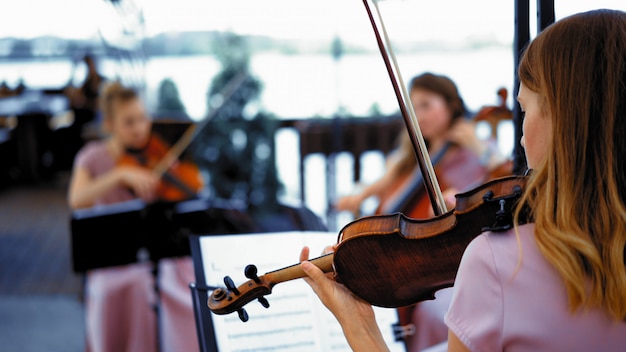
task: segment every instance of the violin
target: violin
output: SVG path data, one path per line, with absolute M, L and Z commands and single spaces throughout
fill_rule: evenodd
M 485 231 L 506 231 L 514 226 L 513 214 L 527 182 L 526 176 L 510 176 L 490 181 L 467 192 L 456 195 L 456 209 L 447 212 L 444 200 L 405 86 L 396 82 L 395 71 L 401 82 L 400 71 L 394 58 L 395 69 L 386 53 L 393 56 L 377 5 L 374 1 L 383 30 L 387 47 L 383 42 L 367 0 L 363 1 L 388 72 L 424 179 L 425 189 L 433 208 L 434 218 L 422 220 L 410 218 L 400 213 L 367 217 L 356 220 L 345 226 L 339 234 L 335 252 L 310 260 L 324 272 L 334 274 L 335 280 L 343 284 L 356 296 L 373 305 L 391 308 L 406 306 L 428 299 L 433 299 L 435 291 L 452 286 L 465 248 L 476 236 Z M 245 322 L 249 317 L 243 306 L 256 299 L 266 308 L 270 306 L 265 296 L 270 294 L 276 284 L 306 276 L 298 263 L 260 276 L 255 265 L 248 265 L 243 272 L 249 280 L 237 287 L 229 276 L 224 277 L 225 287 L 215 289 L 211 294 L 207 303 L 210 310 L 216 314 L 238 313 L 240 319 Z M 523 224 L 529 221 L 528 210 L 520 209 L 518 223 Z
M 434 293 L 443 288 L 452 286 L 465 248 L 476 236 L 485 231 L 505 231 L 513 227 L 513 211 L 526 183 L 526 176 L 510 176 L 490 181 L 470 191 L 456 195 L 457 208 L 434 218 L 425 220 L 411 219 L 400 213 L 372 216 L 357 219 L 344 227 L 339 234 L 335 252 L 310 260 L 324 272 L 333 273 L 335 280 L 343 284 L 358 297 L 373 305 L 390 308 L 407 306 L 428 299 L 434 299 Z M 265 307 L 270 306 L 265 296 L 270 294 L 273 287 L 277 284 L 306 276 L 298 264 L 294 265 L 258 276 L 255 265 L 248 265 L 245 269 L 245 275 L 249 280 L 237 287 L 229 276 L 224 277 L 225 287 L 214 290 L 208 300 L 208 309 L 217 314 L 227 314 L 237 311 L 244 322 L 249 319 L 243 307 L 257 298 Z M 526 217 L 522 216 L 519 223 L 526 223 Z
M 202 129 L 214 118 L 219 110 L 233 95 L 246 79 L 246 73 L 239 73 L 221 90 L 220 95 L 223 99 L 209 113 L 207 117 L 198 125 L 191 125 L 171 148 L 160 138 L 156 134 L 151 135 L 145 147 L 139 150 L 129 150 L 117 161 L 117 166 L 139 166 L 151 170 L 161 178 L 157 191 L 158 198 L 163 201 L 176 202 L 195 198 L 203 186 L 203 182 L 197 165 L 190 162 L 177 160 L 183 152 L 199 134 Z
M 133 166 L 145 168 L 155 171 L 161 177 L 161 181 L 158 186 L 157 191 L 157 196 L 159 200 L 171 202 L 178 202 L 195 198 L 204 185 L 197 165 L 188 161 L 166 160 L 172 157 L 170 153 L 170 147 L 159 137 L 153 133 L 150 137 L 145 147 L 139 150 L 127 150 L 117 161 L 117 166 Z M 171 165 L 166 168 L 162 167 L 164 161 Z

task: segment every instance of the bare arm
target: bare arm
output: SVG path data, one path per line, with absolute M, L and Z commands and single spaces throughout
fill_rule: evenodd
M 506 161 L 506 157 L 502 155 L 495 145 L 492 144 L 487 141 L 480 140 L 476 135 L 475 126 L 472 122 L 462 120 L 455 123 L 449 131 L 448 136 L 449 140 L 456 143 L 461 146 L 470 150 L 478 157 L 487 170 L 491 171 L 499 166 Z
M 399 161 L 397 156 L 391 156 L 388 161 L 385 174 L 380 179 L 364 188 L 361 192 L 340 198 L 338 202 L 335 204 L 336 210 L 347 210 L 357 214 L 363 201 L 373 196 L 380 197 L 386 189 L 387 189 L 395 183 L 400 173 L 399 169 L 400 169 Z
M 470 352 L 470 351 L 459 339 L 452 331 L 448 331 L 448 352 Z
M 158 185 L 158 178 L 150 172 L 139 168 L 129 167 L 116 168 L 94 179 L 87 169 L 82 167 L 77 167 L 73 171 L 70 183 L 68 198 L 69 205 L 71 209 L 85 208 L 93 206 L 96 200 L 101 197 L 112 189 L 119 186 L 125 186 L 131 189 L 141 198 L 147 201 L 153 200 L 155 195 L 156 186 Z

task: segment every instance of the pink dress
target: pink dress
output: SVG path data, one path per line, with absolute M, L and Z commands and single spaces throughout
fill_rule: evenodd
M 125 351 L 154 352 L 158 350 L 160 340 L 161 351 L 199 351 L 190 291 L 187 285 L 194 280 L 193 264 L 189 257 L 163 260 L 159 264 L 159 308 L 160 318 L 158 323 L 155 308 L 157 302 L 151 263 L 139 263 L 122 266 L 92 270 L 87 273 L 86 288 L 86 312 L 87 352 L 121 352 Z M 74 167 L 84 167 L 95 178 L 115 168 L 115 162 L 106 148 L 106 141 L 89 142 L 77 155 Z M 117 187 L 95 202 L 97 206 L 130 200 L 135 197 L 127 188 Z
M 445 319 L 446 324 L 471 351 L 626 351 L 626 322 L 615 321 L 602 311 L 597 309 L 572 313 L 568 310 L 566 290 L 558 273 L 539 251 L 534 236 L 534 224 L 520 226 L 519 231 L 522 249 L 521 265 L 518 269 L 519 249 L 514 231 L 482 234 L 469 245 L 464 254 L 457 276 L 451 305 Z

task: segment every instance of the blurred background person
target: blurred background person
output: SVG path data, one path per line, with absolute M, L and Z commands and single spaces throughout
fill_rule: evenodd
M 495 144 L 488 141 L 482 141 L 476 136 L 474 124 L 467 119 L 468 112 L 454 83 L 448 77 L 426 73 L 414 78 L 411 82 L 411 100 L 430 155 L 433 161 L 438 179 L 447 195 L 453 196 L 452 192 L 462 190 L 487 176 L 489 172 L 498 168 L 506 159 L 498 150 Z M 378 213 L 385 213 L 402 210 L 407 211 L 406 215 L 414 217 L 430 217 L 429 213 L 422 208 L 394 209 L 393 200 L 397 200 L 402 192 L 421 191 L 406 188 L 413 184 L 412 180 L 418 177 L 419 171 L 411 142 L 407 133 L 403 131 L 399 137 L 398 149 L 387 158 L 385 173 L 380 179 L 364 188 L 360 192 L 340 198 L 335 205 L 337 209 L 358 213 L 363 202 L 372 196 L 379 199 Z M 460 175 L 456 172 L 467 167 Z M 448 205 L 454 206 L 454 202 Z
M 71 169 L 74 158 L 79 150 L 84 146 L 86 140 L 96 137 L 93 131 L 88 131 L 88 126 L 95 125 L 98 108 L 98 96 L 103 84 L 106 82 L 106 78 L 98 72 L 97 65 L 94 57 L 90 55 L 85 55 L 82 61 L 86 66 L 86 76 L 82 84 L 76 88 L 73 83 L 73 74 L 69 82 L 63 91 L 69 102 L 69 106 L 73 114 L 73 122 L 68 126 L 57 132 L 57 136 L 54 145 L 57 150 L 55 153 L 57 168 L 64 170 Z
M 158 302 L 154 286 L 153 265 L 148 262 L 92 270 L 88 272 L 86 282 L 86 326 L 88 351 L 157 351 L 159 343 L 158 324 L 163 327 L 160 338 L 163 351 L 191 351 L 198 350 L 191 296 L 187 285 L 194 280 L 193 267 L 190 258 L 166 259 L 159 262 L 159 275 L 160 298 Z M 137 166 L 118 166 L 117 161 L 125 154 L 127 149 L 142 150 L 151 139 L 151 122 L 139 97 L 135 91 L 115 82 L 106 86 L 102 92 L 101 100 L 104 128 L 111 136 L 107 139 L 88 143 L 77 155 L 71 178 L 68 197 L 69 204 L 72 209 L 77 209 L 122 202 L 139 198 L 147 202 L 156 201 L 159 178 L 149 169 Z M 153 306 L 159 303 L 160 323 Z

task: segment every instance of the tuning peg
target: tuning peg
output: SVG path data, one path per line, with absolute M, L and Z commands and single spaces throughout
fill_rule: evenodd
M 242 309 L 237 310 L 238 315 L 241 321 L 243 322 L 247 322 L 249 319 L 249 317 L 245 309 L 242 308 Z
M 252 279 L 255 283 L 260 283 L 260 280 L 257 274 L 258 272 L 257 267 L 254 265 L 247 265 L 244 270 L 244 274 L 248 279 Z
M 259 297 L 258 300 L 263 307 L 265 308 L 269 308 L 269 303 L 267 299 L 263 297 Z
M 224 283 L 227 289 L 232 292 L 236 295 L 239 295 L 240 293 L 230 276 L 225 276 L 224 279 Z

